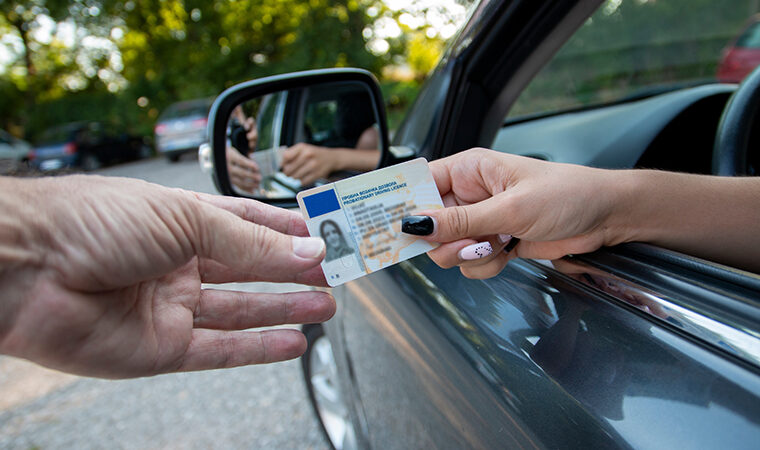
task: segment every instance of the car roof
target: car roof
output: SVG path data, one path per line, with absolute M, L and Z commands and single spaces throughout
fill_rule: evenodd
M 207 97 L 209 98 L 196 99 L 177 102 L 170 105 L 160 114 L 159 121 L 170 117 L 182 117 L 186 115 L 191 115 L 193 114 L 177 114 L 184 111 L 191 112 L 201 109 L 205 110 L 203 114 L 207 114 L 214 100 L 214 97 Z

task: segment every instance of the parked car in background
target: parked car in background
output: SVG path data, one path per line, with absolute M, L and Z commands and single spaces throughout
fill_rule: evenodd
M 717 73 L 718 80 L 722 82 L 733 83 L 739 83 L 753 70 L 760 65 L 760 15 L 755 15 L 749 21 L 747 25 L 732 43 L 723 50 Z
M 760 275 L 646 244 L 627 244 L 552 261 L 516 258 L 492 279 L 467 279 L 456 268 L 442 269 L 424 254 L 331 289 L 338 305 L 335 317 L 324 323 L 304 326 L 310 345 L 302 361 L 307 387 L 320 422 L 333 448 L 417 449 L 568 448 L 674 448 L 757 449 L 760 442 Z M 748 15 L 759 10 L 755 0 L 591 0 L 481 0 L 472 8 L 469 21 L 456 35 L 390 142 L 378 86 L 370 77 L 335 70 L 281 75 L 234 87 L 222 94 L 212 113 L 212 142 L 217 184 L 224 195 L 255 196 L 232 188 L 225 154 L 225 132 L 232 106 L 249 98 L 344 80 L 364 83 L 373 95 L 382 146 L 381 168 L 415 156 L 434 160 L 482 145 L 498 151 L 552 161 L 612 169 L 655 168 L 680 172 L 730 176 L 756 175 L 760 166 L 760 115 L 760 69 L 739 86 L 713 81 L 721 46 L 741 29 Z M 295 199 L 257 197 L 262 202 L 294 207 Z M 283 130 L 297 116 L 294 109 L 282 118 Z
M 97 169 L 105 165 L 149 157 L 152 151 L 145 138 L 128 134 L 119 130 L 112 125 L 101 122 L 75 122 L 54 127 L 45 131 L 37 141 L 29 156 L 31 167 L 44 171 L 53 170 L 70 167 L 81 168 L 88 171 Z
M 5 173 L 27 163 L 28 162 L 31 145 L 26 141 L 16 138 L 4 130 L 0 130 L 0 173 Z
M 172 162 L 178 161 L 182 154 L 191 151 L 197 151 L 200 145 L 207 141 L 207 119 L 213 98 L 207 98 L 180 102 L 172 104 L 160 115 L 155 127 L 155 139 L 157 151 L 165 156 Z

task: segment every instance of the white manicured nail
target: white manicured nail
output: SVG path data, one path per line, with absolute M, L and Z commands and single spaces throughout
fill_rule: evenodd
M 302 258 L 311 259 L 319 257 L 323 252 L 325 248 L 325 243 L 322 238 L 316 237 L 293 237 L 292 239 L 293 251 L 296 255 Z
M 470 245 L 460 250 L 458 255 L 461 260 L 474 260 L 482 258 L 491 255 L 493 251 L 491 244 L 488 242 L 480 242 L 475 244 Z

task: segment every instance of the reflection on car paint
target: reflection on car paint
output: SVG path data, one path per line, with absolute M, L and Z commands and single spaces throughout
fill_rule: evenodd
M 760 412 L 754 406 L 758 397 L 757 384 L 747 372 L 675 333 L 659 327 L 644 315 L 634 315 L 606 297 L 594 286 L 579 282 L 540 263 L 519 260 L 512 262 L 499 277 L 489 280 L 466 280 L 436 266 L 427 258 L 417 258 L 408 263 L 388 271 L 395 281 L 382 286 L 398 285 L 404 292 L 402 299 L 385 304 L 392 293 L 379 294 L 370 283 L 361 285 L 368 302 L 382 303 L 387 315 L 378 312 L 371 316 L 395 326 L 405 323 L 418 337 L 404 345 L 429 349 L 432 341 L 430 326 L 399 313 L 388 316 L 387 311 L 408 302 L 425 312 L 442 339 L 457 349 L 421 358 L 416 364 L 432 364 L 431 359 L 452 357 L 450 353 L 466 358 L 468 363 L 458 363 L 459 371 L 476 370 L 479 378 L 490 384 L 504 416 L 488 417 L 492 425 L 504 424 L 518 417 L 529 422 L 519 427 L 543 437 L 538 446 L 562 445 L 568 442 L 645 444 L 646 440 L 641 428 L 648 422 L 638 413 L 646 411 L 671 432 L 670 437 L 694 443 L 696 438 L 675 432 L 677 422 L 685 420 L 708 425 L 714 405 L 719 405 L 726 421 L 738 425 L 747 418 L 760 424 Z M 470 395 L 468 386 L 451 387 L 449 379 L 437 380 L 454 390 L 445 389 L 448 401 Z M 732 443 L 746 442 L 753 430 L 745 428 Z M 414 398 L 428 397 L 416 391 Z M 551 397 L 551 409 L 544 401 Z
M 760 364 L 760 336 L 753 330 L 735 328 L 712 318 L 702 315 L 691 309 L 683 307 L 662 295 L 635 284 L 634 282 L 617 277 L 585 263 L 575 260 L 564 259 L 554 262 L 555 268 L 580 282 L 605 292 L 617 300 L 622 301 L 651 316 L 661 320 L 734 355 L 750 363 Z

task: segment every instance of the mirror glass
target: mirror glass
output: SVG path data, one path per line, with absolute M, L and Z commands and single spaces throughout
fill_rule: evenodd
M 245 101 L 234 108 L 227 121 L 226 140 L 226 162 L 231 184 L 238 194 L 260 198 L 294 198 L 298 191 L 375 169 L 379 162 L 382 146 L 378 115 L 369 90 L 363 83 L 353 81 L 324 83 L 301 88 L 275 92 Z

